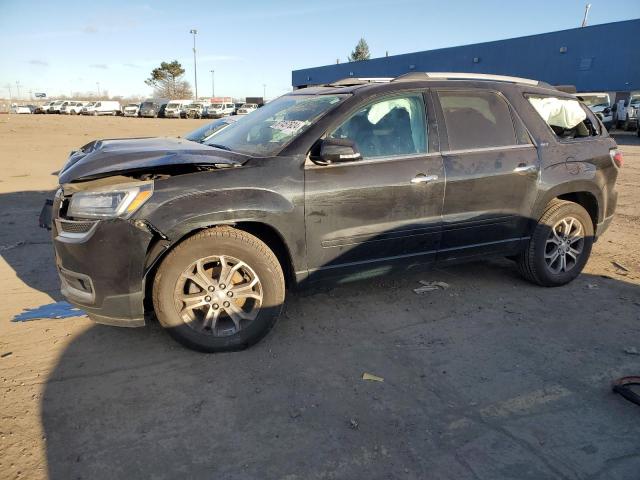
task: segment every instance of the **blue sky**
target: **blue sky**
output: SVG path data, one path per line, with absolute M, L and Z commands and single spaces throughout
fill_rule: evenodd
M 21 97 L 27 97 L 29 90 L 46 92 L 50 96 L 97 90 L 97 82 L 112 95 L 148 95 L 152 90 L 143 83 L 152 69 L 164 60 L 178 59 L 186 69 L 185 79 L 193 84 L 192 28 L 197 28 L 198 72 L 198 91 L 201 96 L 211 94 L 211 69 L 215 70 L 215 95 L 260 96 L 266 83 L 267 98 L 277 96 L 290 90 L 292 69 L 335 63 L 337 57 L 343 63 L 361 36 L 367 40 L 373 57 L 403 53 L 507 38 L 576 27 L 580 25 L 586 0 L 540 0 L 534 1 L 462 0 L 458 1 L 426 0 L 326 0 L 314 2 L 276 0 L 142 1 L 128 0 L 60 1 L 0 0 L 0 96 L 8 96 L 7 84 L 16 95 L 16 81 L 20 82 Z M 591 0 L 590 25 L 640 17 L 640 0 Z M 602 39 L 613 45 L 615 39 Z

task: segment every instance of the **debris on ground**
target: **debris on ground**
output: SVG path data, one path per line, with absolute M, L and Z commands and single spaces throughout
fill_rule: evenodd
M 617 268 L 626 272 L 630 272 L 630 269 L 624 265 L 619 262 L 615 261 L 611 261 L 612 265 L 613 265 Z
M 354 430 L 356 430 L 359 428 L 359 424 L 357 419 L 353 418 L 351 418 L 349 422 L 349 427 Z
M 85 312 L 65 301 L 61 301 L 55 303 L 43 305 L 35 308 L 27 308 L 21 313 L 13 317 L 12 322 L 22 322 L 43 319 L 57 319 L 73 317 L 79 317 L 86 316 Z
M 384 382 L 384 378 L 376 375 L 365 372 L 364 372 L 362 376 L 362 379 L 368 381 Z
M 0 355 L 0 358 L 4 358 L 9 356 L 12 355 L 12 352 L 10 351 L 6 352 L 5 352 Z
M 634 392 L 630 387 L 633 386 L 640 386 L 640 376 L 628 376 L 617 379 L 613 382 L 612 387 L 613 392 L 618 393 L 626 399 L 636 404 L 640 405 L 640 395 Z
M 591 284 L 587 284 L 587 288 L 590 289 L 597 289 L 600 287 L 596 284 L 590 283 Z
M 20 241 L 13 244 L 7 245 L 0 245 L 0 251 L 5 251 L 13 249 L 22 245 L 26 243 L 24 241 Z
M 416 294 L 420 294 L 435 290 L 444 290 L 449 288 L 451 286 L 447 283 L 442 281 L 430 281 L 420 280 L 419 283 L 423 286 L 413 289 Z
M 624 353 L 632 355 L 640 355 L 640 351 L 635 347 L 627 347 L 625 348 L 624 349 Z

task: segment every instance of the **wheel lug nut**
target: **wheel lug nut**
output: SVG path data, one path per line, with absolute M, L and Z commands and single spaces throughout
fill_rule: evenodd
M 226 288 L 225 284 L 221 284 L 220 283 L 219 288 L 224 289 Z
M 219 305 L 217 304 L 213 304 L 212 306 L 214 310 L 217 310 L 219 307 Z
M 212 292 L 215 290 L 214 286 L 209 286 L 208 289 L 211 293 Z
M 223 304 L 224 307 L 229 307 L 230 305 L 231 304 L 227 301 L 226 300 Z
M 233 293 L 232 291 L 228 291 L 227 294 L 229 297 L 233 297 Z
M 209 296 L 205 296 L 204 300 L 207 302 L 210 302 L 211 301 L 211 297 Z

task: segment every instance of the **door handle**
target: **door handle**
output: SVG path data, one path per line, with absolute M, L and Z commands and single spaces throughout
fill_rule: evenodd
M 525 165 L 521 164 L 513 170 L 515 174 L 516 173 L 523 175 L 537 172 L 539 168 L 535 165 Z
M 438 175 L 431 175 L 419 174 L 412 178 L 410 183 L 415 184 L 427 183 L 432 182 L 438 180 Z

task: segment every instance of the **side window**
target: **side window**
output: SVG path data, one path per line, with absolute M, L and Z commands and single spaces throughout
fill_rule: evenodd
M 458 150 L 507 146 L 518 144 L 509 107 L 505 100 L 495 93 L 488 91 L 439 91 L 438 96 L 443 111 L 449 142 L 449 149 Z
M 419 92 L 410 95 L 388 98 L 370 104 L 354 113 L 334 131 L 328 136 L 332 138 L 347 139 L 354 141 L 363 158 L 367 159 L 379 157 L 400 156 L 427 152 L 424 98 Z
M 558 139 L 567 139 L 586 138 L 599 135 L 599 127 L 592 115 L 588 115 L 584 108 L 578 100 L 572 99 L 547 96 L 527 96 L 528 100 L 537 112 L 551 129 Z

